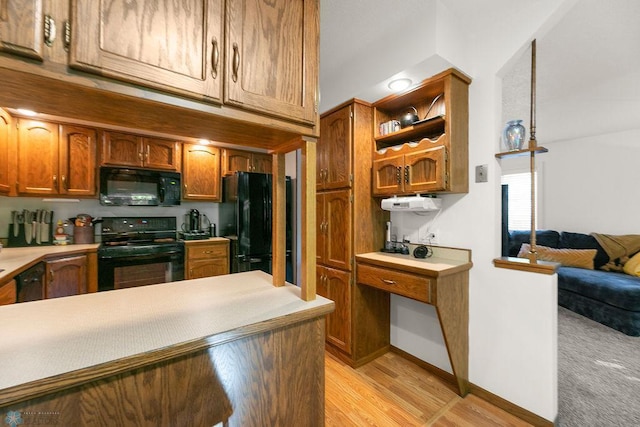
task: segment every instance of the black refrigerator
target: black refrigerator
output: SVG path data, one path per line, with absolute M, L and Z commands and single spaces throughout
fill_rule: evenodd
M 255 270 L 261 270 L 271 274 L 272 267 L 272 174 L 245 172 L 237 172 L 223 179 L 223 201 L 220 205 L 219 212 L 219 222 L 222 236 L 230 239 L 230 272 L 234 273 Z M 293 216 L 291 198 L 291 179 L 286 176 L 286 249 L 286 280 L 293 284 L 292 247 L 292 224 Z

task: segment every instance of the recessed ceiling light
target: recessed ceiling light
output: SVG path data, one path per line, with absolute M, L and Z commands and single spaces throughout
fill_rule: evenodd
M 38 113 L 32 110 L 24 109 L 19 108 L 18 110 L 17 108 L 17 112 L 26 116 L 36 116 Z
M 389 82 L 388 86 L 391 90 L 396 92 L 399 91 L 403 90 L 407 88 L 411 85 L 412 81 L 410 79 L 406 78 L 402 78 L 400 79 L 396 79 Z

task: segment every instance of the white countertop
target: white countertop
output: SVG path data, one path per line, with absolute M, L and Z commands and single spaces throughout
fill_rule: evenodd
M 98 242 L 93 244 L 80 244 L 40 246 L 20 247 L 4 247 L 0 252 L 0 269 L 5 270 L 0 272 L 0 284 L 5 278 L 9 279 L 45 257 L 51 257 L 68 255 L 76 253 L 87 252 L 91 251 L 95 252 L 99 246 Z
M 463 249 L 432 247 L 433 256 L 426 258 L 416 258 L 411 255 L 406 255 L 397 253 L 375 252 L 365 253 L 356 255 L 356 260 L 379 265 L 399 268 L 427 274 L 440 275 L 452 273 L 463 270 L 469 270 L 472 266 L 470 250 Z M 411 253 L 416 245 L 411 245 Z
M 0 324 L 2 328 L 2 341 L 0 345 L 0 394 L 8 388 L 54 376 L 191 341 L 210 337 L 239 328 L 315 309 L 328 312 L 333 311 L 333 302 L 319 296 L 315 300 L 307 302 L 300 299 L 300 288 L 293 286 L 273 287 L 271 276 L 260 271 L 242 273 L 140 287 L 9 305 L 0 307 Z

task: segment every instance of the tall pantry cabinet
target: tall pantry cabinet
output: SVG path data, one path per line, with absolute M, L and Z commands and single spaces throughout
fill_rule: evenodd
M 366 338 L 374 335 L 388 338 L 389 330 L 383 331 L 379 334 L 364 334 L 362 331 L 380 327 L 382 319 L 375 318 L 372 314 L 378 306 L 387 307 L 389 295 L 369 287 L 361 287 L 355 284 L 355 254 L 379 250 L 383 243 L 384 225 L 388 216 L 371 195 L 371 175 L 373 142 L 372 105 L 363 101 L 353 99 L 321 115 L 319 140 L 317 144 L 317 228 L 316 232 L 317 252 L 317 293 L 334 301 L 337 309 L 327 317 L 326 334 L 327 350 L 352 366 L 360 366 L 386 351 L 389 341 Z

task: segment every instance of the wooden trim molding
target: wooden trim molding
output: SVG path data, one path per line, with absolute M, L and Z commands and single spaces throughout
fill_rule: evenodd
M 469 383 L 471 393 L 517 417 L 535 426 L 542 427 L 548 427 L 555 426 L 553 422 L 548 420 L 506 400 L 472 383 Z
M 554 423 L 531 412 L 472 383 L 468 383 L 470 393 L 515 416 L 535 426 L 544 427 L 552 427 Z M 433 374 L 446 382 L 455 393 L 457 388 L 457 381 L 454 375 L 437 367 L 414 356 L 397 347 L 391 345 L 390 350 Z
M 497 268 L 502 268 L 550 275 L 555 274 L 557 269 L 561 265 L 557 263 L 542 261 L 536 261 L 532 262 L 531 260 L 525 258 L 507 257 L 493 259 L 494 266 Z

